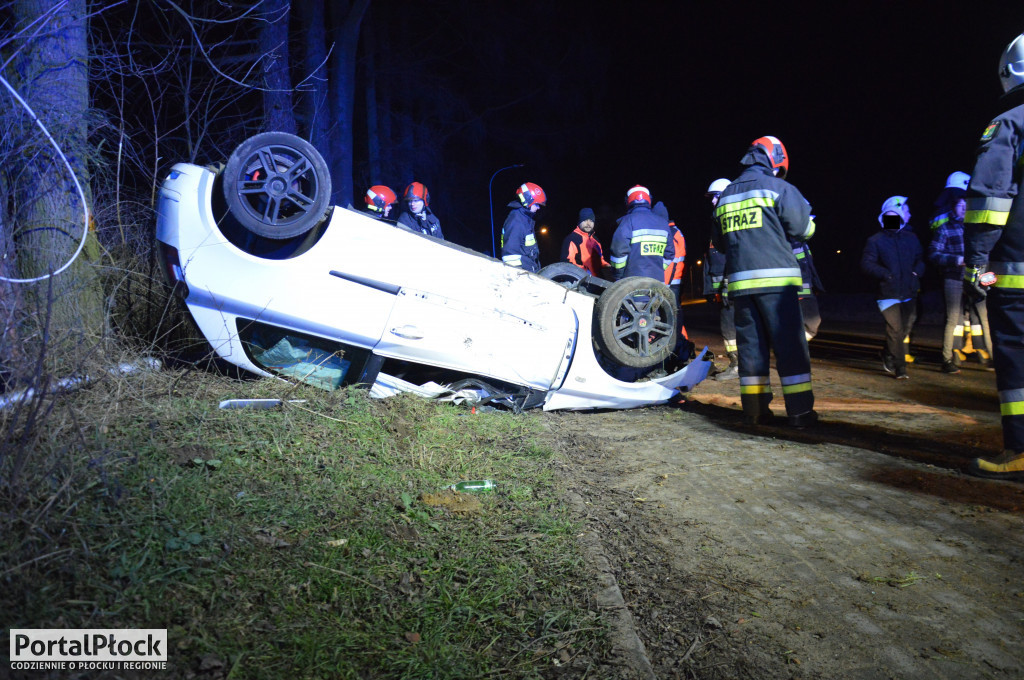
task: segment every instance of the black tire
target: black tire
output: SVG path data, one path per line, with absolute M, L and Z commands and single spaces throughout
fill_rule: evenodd
M 646 368 L 654 366 L 669 358 L 675 345 L 677 332 L 676 323 L 677 313 L 674 296 L 668 286 L 654 279 L 643 277 L 629 277 L 613 284 L 602 294 L 595 305 L 594 338 L 603 354 L 623 366 L 634 368 Z
M 558 262 L 546 266 L 540 269 L 537 273 L 541 276 L 549 279 L 569 289 L 575 289 L 583 279 L 589 276 L 589 272 L 568 262 Z
M 268 132 L 253 136 L 237 147 L 228 160 L 223 177 L 223 191 L 230 213 L 241 225 L 256 235 L 273 239 L 288 239 L 304 234 L 320 224 L 330 209 L 331 184 L 329 171 L 322 157 L 310 143 L 294 135 L 281 132 Z

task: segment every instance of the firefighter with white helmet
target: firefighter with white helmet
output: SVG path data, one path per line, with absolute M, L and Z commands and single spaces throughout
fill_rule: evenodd
M 998 103 L 1000 112 L 986 127 L 981 136 L 977 157 L 967 192 L 964 224 L 965 256 L 964 292 L 974 300 L 987 299 L 1002 422 L 1004 449 L 1000 455 L 974 459 L 967 470 L 977 476 L 1024 481 L 1024 344 L 1020 341 L 1024 334 L 1024 200 L 1020 193 L 1024 177 L 1024 33 L 1020 33 L 1008 46 L 1000 58 L 998 74 L 1005 94 Z
M 789 166 L 788 153 L 778 138 L 767 136 L 754 140 L 740 161 L 746 169 L 723 190 L 715 210 L 718 228 L 712 231 L 713 243 L 726 254 L 727 289 L 730 301 L 734 304 L 738 346 L 741 402 L 746 420 L 755 425 L 771 419 L 770 348 L 774 351 L 789 423 L 796 427 L 810 426 L 817 421 L 810 375 L 810 361 L 798 296 L 802 281 L 801 271 L 788 239 L 806 240 L 813 235 L 815 228 L 809 204 L 795 187 L 784 180 Z
M 719 325 L 729 365 L 714 374 L 714 380 L 724 381 L 738 378 L 738 360 L 734 308 L 729 302 L 725 272 L 726 260 L 724 254 L 715 247 L 714 243 L 709 241 L 708 248 L 705 254 L 703 274 L 704 282 L 704 295 L 708 302 L 717 306 L 719 310 Z M 722 192 L 731 182 L 725 178 L 715 179 L 708 187 L 705 196 L 710 201 L 713 209 L 717 204 Z

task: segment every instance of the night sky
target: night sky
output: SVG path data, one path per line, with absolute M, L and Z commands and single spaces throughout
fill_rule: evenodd
M 924 247 L 933 202 L 951 171 L 971 171 L 976 143 L 986 123 L 994 116 L 1001 89 L 996 72 L 1001 50 L 1024 29 L 1024 3 L 867 2 L 847 3 L 733 3 L 641 2 L 595 11 L 595 5 L 579 4 L 579 10 L 531 18 L 544 23 L 543 36 L 562 34 L 597 42 L 606 59 L 569 76 L 595 97 L 585 115 L 602 123 L 597 128 L 581 126 L 579 158 L 557 160 L 536 152 L 525 157 L 513 138 L 493 147 L 488 160 L 493 170 L 520 161 L 527 167 L 500 173 L 494 183 L 495 223 L 499 230 L 514 186 L 525 179 L 540 183 L 548 192 L 549 206 L 542 217 L 552 230 L 542 241 L 544 264 L 555 259 L 562 237 L 574 227 L 577 210 L 587 204 L 599 212 L 598 236 L 607 249 L 626 189 L 636 182 L 650 187 L 655 200 L 663 200 L 686 236 L 691 261 L 704 251 L 709 225 L 704 191 L 713 178 L 737 176 L 739 159 L 752 139 L 768 134 L 781 138 L 791 157 L 789 178 L 812 204 L 819 229 L 811 244 L 826 287 L 835 293 L 871 289 L 860 280 L 859 259 L 865 239 L 876 230 L 879 206 L 890 194 L 908 195 L 914 224 Z M 532 49 L 526 40 L 512 40 L 508 62 L 515 63 L 516 49 Z

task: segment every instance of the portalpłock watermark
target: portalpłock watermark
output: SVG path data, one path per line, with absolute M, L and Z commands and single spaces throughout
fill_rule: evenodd
M 167 629 L 10 629 L 10 648 L 11 670 L 167 670 Z

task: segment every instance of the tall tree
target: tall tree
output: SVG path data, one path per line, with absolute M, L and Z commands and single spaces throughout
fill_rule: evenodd
M 293 106 L 292 87 L 289 69 L 289 41 L 288 32 L 291 4 L 290 0 L 264 0 L 265 14 L 265 23 L 260 33 L 259 47 L 264 71 L 264 119 L 263 130 L 268 131 L 280 131 L 295 134 L 297 129 Z
M 348 205 L 353 203 L 354 176 L 353 171 L 353 128 L 355 97 L 357 49 L 360 27 L 370 0 L 353 0 L 349 2 L 333 2 L 334 55 L 332 77 L 332 114 L 337 126 L 331 137 L 333 162 L 332 171 L 332 182 L 335 204 Z
M 307 138 L 323 155 L 329 168 L 334 164 L 329 142 L 330 116 L 328 97 L 328 71 L 326 42 L 327 41 L 324 0 L 310 0 L 301 4 L 301 33 L 304 37 L 303 43 L 303 81 L 299 87 L 302 105 L 301 109 Z
M 83 216 L 90 201 L 87 160 L 91 154 L 88 143 L 89 97 L 87 0 L 16 0 L 11 6 L 15 29 L 24 38 L 12 44 L 11 66 L 6 74 L 51 134 L 55 144 L 39 132 L 31 118 L 23 111 L 7 113 L 19 117 L 22 147 L 14 165 L 7 169 L 11 196 L 16 202 L 11 228 L 16 246 L 18 274 L 24 278 L 42 277 L 62 267 L 74 253 L 86 227 Z M 46 281 L 29 285 L 27 289 L 29 309 L 35 312 L 37 338 L 47 338 L 61 351 L 49 353 L 63 362 L 59 369 L 77 368 L 82 351 L 92 349 L 104 334 L 103 292 L 95 261 L 97 250 L 93 232 L 86 233 L 88 246 L 69 269 Z M 85 192 L 86 207 L 82 203 L 72 172 Z M 58 147 L 67 159 L 71 173 L 58 151 Z M 44 319 L 49 319 L 49 328 L 41 328 Z

